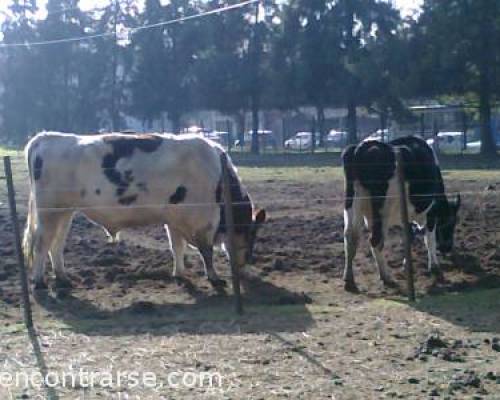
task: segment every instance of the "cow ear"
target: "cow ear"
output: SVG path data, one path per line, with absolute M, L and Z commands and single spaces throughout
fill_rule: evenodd
M 263 209 L 261 209 L 256 213 L 255 218 L 255 223 L 257 224 L 261 224 L 265 222 L 266 218 L 266 211 Z

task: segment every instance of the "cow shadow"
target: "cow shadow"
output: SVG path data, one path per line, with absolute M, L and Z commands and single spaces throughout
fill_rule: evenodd
M 467 255 L 459 255 L 462 267 L 460 271 L 468 275 L 468 279 L 458 280 L 448 280 L 446 276 L 454 271 L 457 267 L 444 268 L 443 274 L 435 279 L 434 283 L 427 289 L 425 295 L 421 297 L 414 303 L 407 303 L 417 310 L 437 317 L 446 320 L 455 325 L 460 326 L 472 331 L 500 333 L 500 276 L 485 270 L 481 267 L 480 260 L 473 256 Z
M 72 332 L 92 336 L 122 336 L 148 334 L 162 336 L 181 334 L 193 334 L 198 335 L 221 334 L 228 335 L 245 333 L 274 332 L 299 332 L 307 330 L 315 325 L 314 319 L 306 306 L 310 301 L 304 294 L 292 292 L 285 288 L 279 287 L 252 276 L 247 276 L 242 281 L 244 314 L 240 316 L 235 311 L 235 300 L 233 294 L 214 293 L 210 294 L 202 291 L 190 281 L 186 279 L 177 282 L 179 289 L 187 292 L 195 300 L 191 303 L 168 303 L 160 304 L 143 301 L 137 301 L 120 309 L 106 310 L 96 303 L 76 295 L 76 291 L 54 293 L 43 291 L 35 293 L 36 302 L 55 320 L 64 323 Z
M 494 289 L 476 288 L 458 292 L 449 292 L 437 295 L 427 295 L 410 305 L 417 310 L 437 317 L 446 320 L 455 325 L 463 327 L 470 331 L 483 332 L 500 333 L 500 287 Z

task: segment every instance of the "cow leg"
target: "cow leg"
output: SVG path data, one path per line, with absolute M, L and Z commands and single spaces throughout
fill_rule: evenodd
M 212 286 L 217 289 L 227 286 L 226 280 L 220 279 L 213 266 L 213 246 L 204 245 L 199 247 L 200 253 L 203 259 L 205 270 L 207 277 Z
M 172 276 L 177 277 L 184 274 L 184 255 L 186 248 L 187 243 L 183 236 L 177 231 L 172 229 L 165 225 L 166 232 L 169 238 L 171 250 L 173 255 L 173 269 Z
M 56 233 L 49 251 L 49 254 L 56 278 L 56 287 L 61 288 L 72 288 L 71 282 L 65 270 L 63 253 L 66 240 L 71 225 L 72 215 L 68 214 L 60 217 L 56 230 Z
M 361 222 L 361 217 L 359 214 L 358 210 L 353 210 L 352 207 L 344 210 L 344 237 L 345 259 L 345 266 L 343 278 L 345 283 L 344 287 L 346 291 L 357 292 L 358 289 L 355 283 L 353 271 L 353 262 L 359 242 Z
M 385 286 L 391 286 L 394 284 L 389 275 L 387 271 L 388 271 L 387 263 L 383 253 L 384 245 L 384 239 L 386 235 L 386 230 L 382 221 L 375 221 L 372 228 L 372 233 L 370 239 L 371 252 L 374 258 L 379 271 L 380 278 Z
M 45 271 L 48 252 L 57 234 L 58 223 L 59 219 L 57 214 L 53 213 L 40 213 L 37 217 L 37 221 L 33 236 L 33 277 L 35 289 L 46 289 L 47 285 L 45 279 Z
M 431 273 L 439 270 L 439 262 L 437 257 L 436 238 L 436 230 L 427 229 L 424 238 L 424 242 L 426 246 L 428 253 L 428 271 Z

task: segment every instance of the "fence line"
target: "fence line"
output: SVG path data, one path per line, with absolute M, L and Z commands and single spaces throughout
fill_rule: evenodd
M 41 188 L 35 184 L 37 193 L 50 192 L 81 193 L 82 190 L 89 188 L 83 184 L 80 186 L 57 186 L 57 188 Z M 215 185 L 176 182 L 174 185 L 171 180 L 168 184 L 175 187 L 180 186 L 186 186 L 187 189 L 192 188 L 199 188 L 197 187 L 208 188 Z M 113 189 L 126 186 L 128 187 L 137 185 L 132 181 L 128 182 L 126 176 L 123 185 L 107 182 L 104 183 Z M 239 183 L 230 184 L 229 187 L 238 189 L 243 188 L 247 189 L 251 185 L 252 181 L 243 181 Z M 439 182 L 434 179 L 412 179 L 411 183 L 427 183 L 438 184 Z M 133 179 L 136 180 L 140 183 L 145 183 L 148 190 L 155 189 L 165 189 L 165 185 L 148 185 L 147 182 L 143 182 L 139 179 Z M 380 180 L 373 179 L 371 180 L 364 180 L 362 184 L 371 184 L 386 183 L 389 181 L 380 179 Z M 500 184 L 500 176 L 498 180 L 484 181 L 485 185 L 489 184 Z M 305 188 L 315 184 L 314 183 L 305 183 L 301 186 Z M 98 188 L 97 182 L 91 189 Z M 260 176 L 268 179 L 274 176 L 264 176 Z M 266 181 L 258 183 L 261 184 L 266 184 Z M 337 179 L 337 181 L 343 181 L 343 179 Z M 288 180 L 284 179 L 282 180 L 285 182 Z M 410 184 L 407 180 L 406 183 Z
M 56 212 L 67 211 L 110 210 L 117 209 L 143 209 L 184 208 L 204 207 L 223 206 L 223 202 L 215 202 L 207 202 L 185 203 L 173 204 L 169 203 L 126 205 L 115 205 L 60 207 L 36 207 L 40 211 L 52 211 Z M 343 202 L 346 200 L 399 199 L 399 194 L 394 195 L 368 196 L 357 196 L 347 197 L 343 196 L 327 197 L 320 197 L 293 199 L 279 199 L 268 201 L 264 201 L 254 202 L 254 206 L 257 203 L 261 205 L 265 204 L 274 205 L 277 201 L 280 204 L 302 204 L 324 202 Z M 447 197 L 452 197 L 459 194 L 462 196 L 476 196 L 480 194 L 484 196 L 500 196 L 499 192 L 486 191 L 481 191 L 453 192 L 445 193 Z M 442 193 L 432 193 L 428 194 L 424 194 L 408 195 L 412 198 L 422 198 L 435 197 L 443 195 Z M 248 205 L 249 201 L 232 202 L 234 206 L 243 205 Z M 20 199 L 24 201 L 29 200 L 25 198 Z M 4 205 L 2 208 L 7 209 Z

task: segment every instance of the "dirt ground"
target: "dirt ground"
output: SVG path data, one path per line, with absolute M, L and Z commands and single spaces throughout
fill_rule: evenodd
M 124 232 L 122 243 L 109 245 L 102 230 L 80 217 L 75 219 L 65 252 L 67 267 L 76 288 L 69 294 L 42 293 L 33 308 L 40 350 L 37 358 L 21 321 L 19 284 L 10 223 L 4 193 L 0 193 L 0 373 L 47 371 L 60 374 L 83 370 L 102 374 L 128 371 L 155 373 L 155 385 L 125 383 L 108 385 L 101 382 L 90 389 L 79 377 L 74 385 L 59 385 L 53 390 L 8 384 L 0 374 L 0 399 L 29 398 L 94 399 L 380 399 L 385 398 L 500 399 L 500 176 L 497 171 L 452 170 L 445 174 L 448 191 L 462 191 L 463 205 L 456 240 L 456 255 L 442 258 L 443 278 L 426 274 L 426 255 L 421 237 L 417 239 L 414 251 L 418 300 L 414 305 L 405 301 L 405 278 L 401 267 L 402 251 L 399 232 L 395 230 L 388 241 L 386 252 L 397 287 L 385 290 L 380 283 L 365 240 L 356 257 L 355 274 L 361 294 L 345 293 L 341 278 L 343 266 L 342 178 L 339 168 L 308 167 L 240 169 L 258 206 L 267 208 L 269 219 L 258 239 L 255 264 L 246 268 L 243 286 L 245 313 L 241 318 L 234 313 L 230 284 L 226 296 L 214 292 L 203 275 L 200 258 L 194 252 L 188 256 L 186 280 L 179 284 L 170 279 L 172 260 L 164 233 L 160 227 Z M 207 373 L 220 378 L 220 384 L 172 385 L 168 378 L 174 373 Z M 16 174 L 21 218 L 24 223 L 25 186 L 21 163 Z M 227 259 L 219 253 L 214 261 L 221 274 L 230 282 Z

